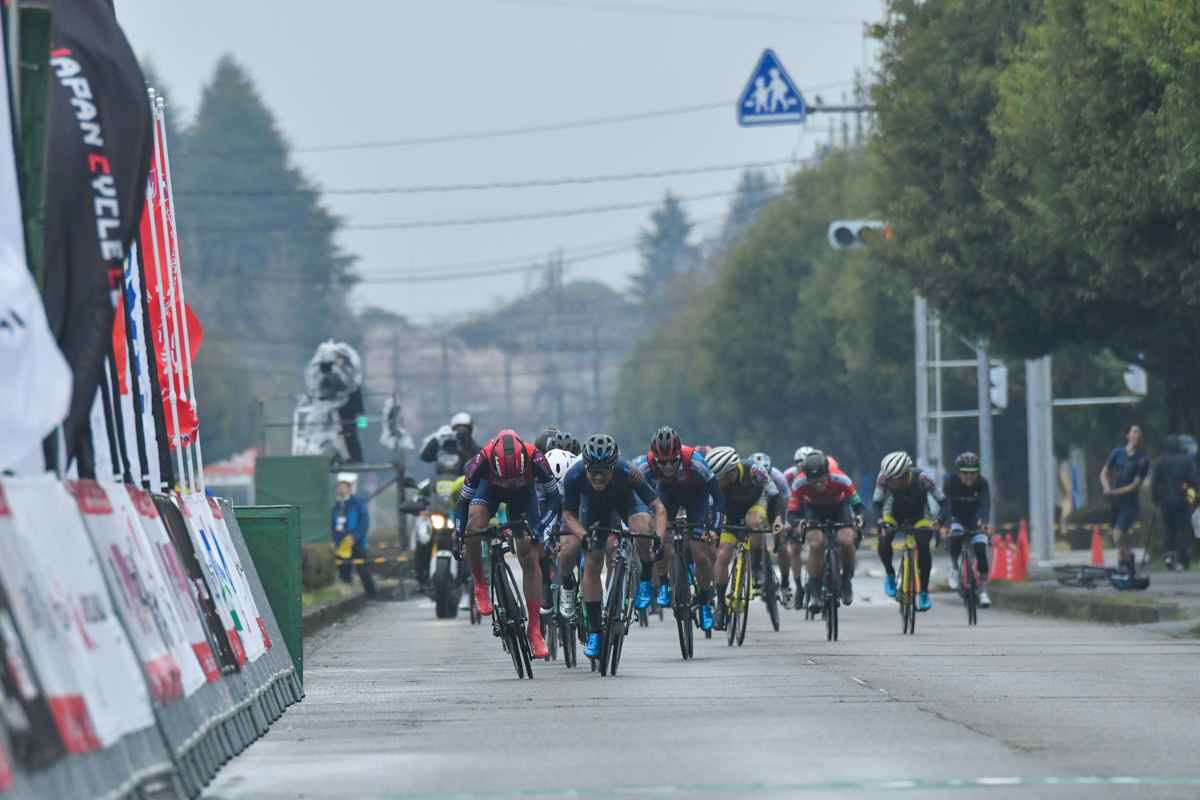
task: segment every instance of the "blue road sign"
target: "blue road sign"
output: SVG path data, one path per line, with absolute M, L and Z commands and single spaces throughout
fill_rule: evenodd
M 800 124 L 806 120 L 807 108 L 803 97 L 772 50 L 766 49 L 740 98 L 738 105 L 738 121 L 740 125 L 749 127 L 780 124 Z

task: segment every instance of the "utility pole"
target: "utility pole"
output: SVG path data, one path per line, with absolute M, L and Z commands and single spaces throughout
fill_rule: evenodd
M 512 403 L 512 359 L 511 352 L 505 349 L 505 375 L 504 379 L 505 391 L 505 416 L 506 424 L 511 424 L 513 412 Z
M 978 426 L 979 432 L 981 471 L 990 483 L 992 499 L 988 524 L 994 528 L 997 491 L 996 474 L 994 468 L 994 431 L 991 396 L 991 364 L 987 341 L 980 341 L 976 347 L 977 365 Z
M 593 398 L 594 432 L 600 432 L 603 428 L 603 420 L 601 400 L 600 379 L 601 353 L 598 332 L 598 328 L 593 327 L 593 361 L 592 365 L 593 375 Z
M 448 420 L 452 412 L 451 411 L 451 405 L 449 371 L 448 340 L 447 335 L 443 332 L 441 339 L 441 387 L 443 418 Z
M 561 377 L 561 366 L 563 311 L 562 280 L 563 264 L 561 247 L 550 259 L 547 270 L 547 277 L 551 303 L 551 351 L 548 355 L 545 372 L 546 392 L 550 399 L 550 425 L 557 426 L 565 424 L 564 395 Z

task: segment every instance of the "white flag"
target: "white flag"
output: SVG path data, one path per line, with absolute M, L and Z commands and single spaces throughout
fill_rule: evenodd
M 0 377 L 0 469 L 28 468 L 32 457 L 38 454 L 42 441 L 67 415 L 72 389 L 72 373 L 49 329 L 43 303 L 26 261 L 23 222 L 9 109 L 7 66 L 0 82 Z M 40 457 L 31 462 L 42 464 Z

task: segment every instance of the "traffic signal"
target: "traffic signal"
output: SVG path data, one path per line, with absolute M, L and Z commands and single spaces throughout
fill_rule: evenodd
M 885 222 L 873 220 L 852 220 L 848 221 L 836 221 L 830 224 L 828 232 L 828 237 L 831 247 L 836 250 L 864 249 L 873 237 L 882 234 L 883 238 L 890 238 L 891 233 L 890 226 Z
M 993 360 L 990 365 L 989 372 L 991 406 L 999 410 L 1005 410 L 1008 404 L 1007 367 L 1003 361 Z

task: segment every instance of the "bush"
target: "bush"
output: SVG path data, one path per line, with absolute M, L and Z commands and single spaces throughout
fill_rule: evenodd
M 302 545 L 302 584 L 304 592 L 312 592 L 332 584 L 335 577 L 335 555 L 331 545 L 327 544 Z

